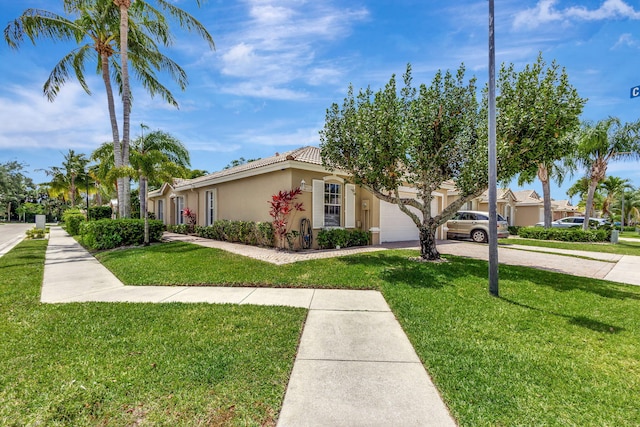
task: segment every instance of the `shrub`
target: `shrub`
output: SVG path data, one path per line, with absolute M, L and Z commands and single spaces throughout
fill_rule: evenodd
M 188 226 L 185 224 L 177 224 L 173 225 L 166 225 L 167 231 L 180 234 L 188 234 Z
M 323 229 L 318 232 L 317 240 L 318 246 L 322 249 L 330 249 L 339 247 L 342 248 L 356 246 L 364 246 L 369 244 L 370 240 L 370 233 L 362 230 L 350 230 L 338 228 L 333 228 L 331 229 Z
M 89 219 L 94 220 L 107 219 L 111 219 L 112 213 L 112 208 L 109 206 L 95 206 L 89 208 Z
M 611 229 L 606 228 L 583 230 L 579 227 L 566 229 L 558 228 L 551 228 L 547 229 L 540 227 L 523 227 L 518 230 L 518 235 L 523 238 L 528 238 L 542 240 L 552 240 L 572 242 L 603 242 L 610 241 L 611 235 Z
M 120 246 L 138 245 L 144 243 L 144 220 L 138 219 L 119 219 L 115 220 L 105 219 L 86 223 L 83 228 L 83 243 L 87 246 L 93 249 L 111 249 Z M 160 241 L 164 229 L 164 225 L 161 221 L 155 220 L 149 220 L 149 242 L 155 242 Z
M 194 231 L 196 235 L 205 238 L 216 240 L 232 242 L 238 242 L 250 245 L 259 246 L 274 246 L 274 231 L 271 223 L 244 221 L 216 220 L 211 226 L 196 226 Z
M 519 230 L 523 227 L 519 226 L 508 226 L 508 230 L 511 236 L 512 235 L 519 235 Z
M 79 235 L 81 230 L 81 224 L 86 221 L 85 215 L 78 209 L 69 209 L 64 212 L 62 217 L 65 227 L 66 231 L 71 235 Z
M 46 231 L 45 229 L 38 228 L 34 228 L 27 230 L 26 233 L 27 238 L 32 239 L 41 239 L 45 237 Z

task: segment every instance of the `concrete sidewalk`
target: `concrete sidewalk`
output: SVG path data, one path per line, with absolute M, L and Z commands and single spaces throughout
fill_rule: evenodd
M 46 303 L 93 301 L 112 302 L 191 302 L 281 305 L 307 308 L 309 312 L 279 418 L 278 426 L 451 426 L 456 425 L 409 341 L 381 294 L 375 291 L 253 288 L 138 286 L 125 286 L 61 228 L 52 226 L 46 257 L 41 300 Z

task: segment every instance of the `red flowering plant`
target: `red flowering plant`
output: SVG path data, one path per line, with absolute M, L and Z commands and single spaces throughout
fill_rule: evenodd
M 294 239 L 299 235 L 299 231 L 291 230 L 296 211 L 304 211 L 303 203 L 294 201 L 303 192 L 299 187 L 292 190 L 280 191 L 272 196 L 272 200 L 268 202 L 271 207 L 269 214 L 273 219 L 274 232 L 278 240 L 281 249 L 286 249 L 285 244 L 287 244 L 289 250 L 294 250 Z
M 191 209 L 187 207 L 182 210 L 182 215 L 185 222 L 188 226 L 188 233 L 193 233 L 195 228 L 196 222 L 196 215 L 195 211 L 191 210 Z

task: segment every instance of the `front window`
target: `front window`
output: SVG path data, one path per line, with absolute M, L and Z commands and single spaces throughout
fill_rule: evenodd
M 207 213 L 206 218 L 207 224 L 205 225 L 211 225 L 214 223 L 215 219 L 215 196 L 213 191 L 207 191 L 206 194 L 206 201 Z
M 164 205 L 163 200 L 158 200 L 157 206 L 157 210 L 156 215 L 157 215 L 157 219 L 163 221 L 164 219 Z
M 342 188 L 342 184 L 332 183 L 324 183 L 324 227 L 339 227 L 341 223 Z
M 176 224 L 184 224 L 183 210 L 184 208 L 184 198 L 182 197 L 176 197 Z

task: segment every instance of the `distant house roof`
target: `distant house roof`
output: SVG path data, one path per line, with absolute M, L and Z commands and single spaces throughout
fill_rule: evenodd
M 175 190 L 180 191 L 191 188 L 196 188 L 210 185 L 218 183 L 255 175 L 259 173 L 278 170 L 283 168 L 284 164 L 292 162 L 299 162 L 315 168 L 322 167 L 322 160 L 319 147 L 307 146 L 282 153 L 277 153 L 273 156 L 257 160 L 193 179 L 180 180 L 175 183 Z

